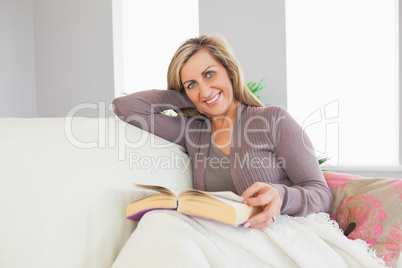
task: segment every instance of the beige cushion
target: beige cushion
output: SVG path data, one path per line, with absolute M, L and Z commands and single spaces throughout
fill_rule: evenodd
M 388 265 L 393 266 L 395 265 L 402 249 L 402 179 L 372 178 L 367 178 L 354 175 L 331 172 L 324 172 L 324 176 L 331 190 L 334 197 L 334 208 L 332 218 L 336 220 L 349 239 L 361 239 L 367 242 L 373 250 L 375 250 L 378 256 L 384 259 Z

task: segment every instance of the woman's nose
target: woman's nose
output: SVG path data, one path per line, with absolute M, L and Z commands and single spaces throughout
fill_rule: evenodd
M 210 97 L 211 91 L 211 90 L 208 84 L 206 83 L 200 83 L 200 94 L 201 98 L 206 98 Z

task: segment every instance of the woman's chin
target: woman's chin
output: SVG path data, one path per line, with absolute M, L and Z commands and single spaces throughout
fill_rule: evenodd
M 225 116 L 225 115 L 224 111 L 211 111 L 209 112 L 204 112 L 203 114 L 210 118 L 218 117 L 221 116 Z
M 222 116 L 226 115 L 227 111 L 228 110 L 221 106 L 223 105 L 215 105 L 217 106 L 203 108 L 201 109 L 196 108 L 200 113 L 210 118 L 221 116 Z

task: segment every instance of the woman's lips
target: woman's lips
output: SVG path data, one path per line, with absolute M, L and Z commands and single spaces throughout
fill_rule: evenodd
M 211 106 L 215 104 L 220 98 L 221 94 L 221 92 L 217 93 L 216 95 L 210 99 L 204 102 L 208 105 Z

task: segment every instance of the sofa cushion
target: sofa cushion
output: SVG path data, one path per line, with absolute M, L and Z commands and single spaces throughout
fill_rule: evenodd
M 388 265 L 392 267 L 396 264 L 402 249 L 402 179 L 372 178 L 367 178 L 359 176 L 333 172 L 324 172 L 324 176 L 334 196 L 334 208 L 332 218 L 337 221 L 347 237 L 351 239 L 361 239 L 367 242 L 373 250 L 375 250 L 378 256 L 384 259 Z
M 142 196 L 142 192 L 135 191 L 132 183 L 157 184 L 180 189 L 191 187 L 191 168 L 184 165 L 188 159 L 182 147 L 170 143 L 114 118 L 103 119 L 87 118 L 52 118 L 22 119 L 0 118 L 0 209 L 1 213 L 0 244 L 0 267 L 72 267 L 93 268 L 110 267 L 137 224 L 125 218 L 125 208 L 128 203 Z M 163 166 L 162 162 L 174 158 L 179 159 L 176 164 Z

